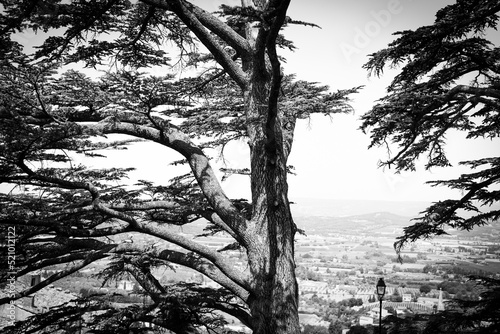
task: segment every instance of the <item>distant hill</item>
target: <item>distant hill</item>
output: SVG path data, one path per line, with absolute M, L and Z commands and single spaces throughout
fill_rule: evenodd
M 405 226 L 411 225 L 410 218 L 393 214 L 388 212 L 377 212 L 373 213 L 341 217 L 323 216 L 295 216 L 294 220 L 298 227 L 304 230 L 306 234 L 310 235 L 327 234 L 331 233 L 352 234 L 370 233 L 371 234 L 391 234 L 395 235 L 400 233 Z
M 397 236 L 401 235 L 403 227 L 413 225 L 412 218 L 416 218 L 430 203 L 420 202 L 378 201 L 320 199 L 304 198 L 299 199 L 295 198 L 291 207 L 295 222 L 299 228 L 305 231 L 307 235 L 316 235 L 332 233 L 351 234 L 366 234 L 392 236 Z M 495 236 L 500 237 L 500 223 L 474 229 L 472 232 L 451 231 L 456 234 L 463 236 Z M 201 233 L 205 223 L 203 219 L 181 227 L 172 226 L 172 231 L 184 233 L 188 235 L 196 235 Z
M 358 215 L 380 212 L 389 212 L 393 214 L 408 217 L 415 217 L 429 205 L 429 202 L 414 202 L 371 200 L 343 200 L 325 199 L 303 198 L 291 198 L 292 203 L 291 210 L 295 217 L 302 216 L 319 216 L 338 217 Z
M 291 208 L 294 217 L 295 223 L 309 235 L 317 234 L 338 233 L 348 234 L 353 233 L 367 233 L 391 235 L 400 235 L 403 227 L 409 226 L 413 224 L 412 218 L 416 218 L 431 203 L 423 202 L 416 202 L 344 200 L 301 198 L 302 199 L 291 199 L 294 203 Z M 459 231 L 450 229 L 446 230 L 451 234 L 463 237 L 500 238 L 500 224 L 496 222 L 485 226 L 477 227 L 471 231 Z M 497 209 L 498 206 L 489 209 Z

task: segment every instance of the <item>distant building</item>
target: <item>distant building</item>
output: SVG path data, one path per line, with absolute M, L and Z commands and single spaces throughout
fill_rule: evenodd
M 40 283 L 42 279 L 40 274 L 35 274 L 37 275 L 31 275 L 31 284 L 29 285 L 34 286 Z
M 437 311 L 444 311 L 445 309 L 444 305 L 443 300 L 442 290 L 440 288 L 439 293 L 439 294 L 437 306 Z
M 359 325 L 363 326 L 368 325 L 372 325 L 374 324 L 373 317 L 367 316 L 360 316 L 359 321 Z
M 122 280 L 116 282 L 116 288 L 119 289 L 128 291 L 132 291 L 135 283 L 133 281 L 129 280 Z
M 299 313 L 299 320 L 301 325 L 307 325 L 318 326 L 327 327 L 329 326 L 329 322 L 323 320 L 318 316 L 314 314 L 307 314 Z

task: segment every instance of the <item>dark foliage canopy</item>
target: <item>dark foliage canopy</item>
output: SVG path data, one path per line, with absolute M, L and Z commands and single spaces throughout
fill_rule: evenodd
M 395 145 L 397 150 L 382 166 L 395 167 L 397 171 L 415 170 L 417 161 L 425 161 L 427 169 L 451 166 L 445 151 L 447 133 L 462 132 L 468 140 L 489 139 L 497 141 L 500 134 L 500 50 L 497 28 L 500 10 L 500 2 L 488 0 L 469 1 L 459 0 L 437 12 L 434 24 L 411 31 L 397 32 L 398 38 L 386 48 L 372 55 L 364 67 L 378 77 L 386 67 L 401 69 L 388 88 L 386 96 L 363 117 L 362 129 L 371 134 L 372 146 L 387 146 L 389 153 Z M 461 195 L 459 199 L 448 199 L 434 203 L 417 218 L 415 224 L 404 229 L 404 233 L 394 245 L 398 253 L 409 242 L 444 234 L 449 227 L 468 231 L 484 224 L 497 223 L 500 216 L 499 204 L 500 156 L 489 156 L 478 159 L 459 162 L 469 168 L 469 172 L 455 179 L 431 181 L 433 186 L 445 186 L 458 190 Z M 384 328 L 391 333 L 498 333 L 500 316 L 494 306 L 499 304 L 498 279 L 484 277 L 472 277 L 473 291 L 480 293 L 480 298 L 454 298 L 446 304 L 446 310 L 430 315 L 424 314 L 408 315 L 403 318 L 391 316 L 384 320 Z
M 397 147 L 397 152 L 381 165 L 395 168 L 399 171 L 415 169 L 416 162 L 420 159 L 425 160 L 427 169 L 450 166 L 445 150 L 447 134 L 454 131 L 463 132 L 468 139 L 485 138 L 497 141 L 500 134 L 500 50 L 498 44 L 497 26 L 500 4 L 497 0 L 459 1 L 437 12 L 434 24 L 421 27 L 413 31 L 397 32 L 398 38 L 386 48 L 371 55 L 364 67 L 377 76 L 381 75 L 385 67 L 402 67 L 388 88 L 387 93 L 370 112 L 364 115 L 362 129 L 371 134 L 372 146 L 378 146 Z M 500 198 L 499 184 L 500 180 L 500 156 L 490 156 L 479 159 L 459 162 L 471 171 L 455 179 L 431 181 L 433 186 L 445 186 L 457 190 L 463 195 L 458 199 L 447 199 L 435 203 L 424 211 L 413 226 L 407 227 L 395 245 L 398 252 L 408 242 L 445 233 L 447 227 L 466 230 L 496 221 L 500 216 L 498 205 Z

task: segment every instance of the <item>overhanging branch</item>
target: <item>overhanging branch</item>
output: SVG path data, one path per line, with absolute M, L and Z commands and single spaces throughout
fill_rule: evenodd
M 171 250 L 163 250 L 158 254 L 158 258 L 164 260 L 182 265 L 193 269 L 205 275 L 225 288 L 229 290 L 244 301 L 247 301 L 249 294 L 248 290 L 235 283 L 232 279 L 230 279 L 218 268 L 211 263 L 196 255 L 183 253 Z
M 190 138 L 172 126 L 165 124 L 161 130 L 142 125 L 133 124 L 122 121 L 111 120 L 109 121 L 104 121 L 94 125 L 82 125 L 90 130 L 100 132 L 105 134 L 116 133 L 126 134 L 140 138 L 147 139 L 173 149 L 181 154 L 187 159 L 193 173 L 201 189 L 209 203 L 219 216 L 237 235 L 241 236 L 241 240 L 244 247 L 246 243 L 247 233 L 246 228 L 247 222 L 230 200 L 226 196 L 210 164 L 209 160 L 205 155 L 201 149 L 192 144 Z M 164 120 L 158 119 L 157 124 L 164 124 Z M 125 118 L 127 115 L 120 115 Z

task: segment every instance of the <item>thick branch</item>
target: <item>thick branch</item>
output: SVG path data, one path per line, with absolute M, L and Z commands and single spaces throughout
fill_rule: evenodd
M 137 222 L 137 227 L 138 231 L 152 235 L 182 247 L 195 253 L 203 257 L 209 261 L 226 276 L 242 288 L 248 291 L 249 286 L 247 277 L 241 272 L 236 270 L 232 265 L 228 263 L 226 258 L 219 253 L 209 248 L 176 233 L 167 230 L 163 228 L 162 224 L 151 222 Z
M 271 66 L 271 75 L 272 77 L 270 91 L 268 101 L 268 118 L 266 126 L 268 139 L 268 145 L 271 147 L 276 147 L 277 143 L 276 123 L 278 120 L 278 100 L 281 88 L 282 75 L 280 62 L 277 54 L 276 45 L 276 39 L 283 24 L 286 18 L 286 11 L 290 1 L 284 1 L 280 4 L 274 4 L 279 7 L 272 10 L 276 12 L 276 16 L 273 21 L 266 39 L 266 47 Z M 280 142 L 283 138 L 279 138 Z
M 90 252 L 80 253 L 73 253 L 67 254 L 53 258 L 44 259 L 39 261 L 31 261 L 31 258 L 27 263 L 27 267 L 18 271 L 16 274 L 17 277 L 20 277 L 31 272 L 48 267 L 49 266 L 60 264 L 63 264 L 80 260 L 84 260 L 92 253 Z
M 129 223 L 134 230 L 151 235 L 155 236 L 198 254 L 214 264 L 218 269 L 237 284 L 247 290 L 248 284 L 248 280 L 243 276 L 241 272 L 236 271 L 226 260 L 220 253 L 214 251 L 209 248 L 180 235 L 178 233 L 172 232 L 164 228 L 164 225 L 154 222 L 146 222 L 140 221 L 131 216 L 125 214 L 112 209 L 99 202 L 99 199 L 95 199 L 95 208 L 104 213 L 118 218 L 124 220 Z
M 155 223 L 146 223 L 138 221 L 137 219 L 124 213 L 113 209 L 101 203 L 99 194 L 97 189 L 88 183 L 83 183 L 60 180 L 56 178 L 41 176 L 28 169 L 26 170 L 35 178 L 41 178 L 45 181 L 57 184 L 63 185 L 68 188 L 84 188 L 91 192 L 93 196 L 93 203 L 95 209 L 103 213 L 122 220 L 130 224 L 130 226 L 141 232 L 151 234 L 178 245 L 184 248 L 192 251 L 206 258 L 210 261 L 227 276 L 241 286 L 246 288 L 247 284 L 245 279 L 229 265 L 228 265 L 223 257 L 218 253 L 193 241 L 174 233 L 168 231 L 159 224 Z M 158 131 L 150 128 L 144 129 L 144 127 L 121 123 L 122 122 L 114 122 L 113 128 L 116 128 L 116 125 L 125 125 L 125 129 L 130 129 L 130 127 L 142 130 L 138 133 L 156 133 L 155 141 L 161 140 Z M 180 147 L 188 146 L 187 143 L 181 142 Z M 233 204 L 226 198 L 230 206 Z M 208 160 L 205 156 L 206 163 L 208 164 Z M 202 175 L 202 180 L 206 176 Z M 207 183 L 211 180 L 205 180 Z M 198 169 L 194 168 L 195 172 Z M 121 133 L 128 133 L 126 131 Z M 167 139 L 168 142 L 172 141 Z
M 163 209 L 168 210 L 181 208 L 180 204 L 172 201 L 152 201 L 150 202 L 137 203 L 129 204 L 121 204 L 111 205 L 110 208 L 114 210 L 123 211 L 144 211 L 158 209 Z
M 193 254 L 187 254 L 171 250 L 163 250 L 158 254 L 158 258 L 185 266 L 193 269 L 205 275 L 225 288 L 229 290 L 244 301 L 247 301 L 249 295 L 248 291 L 227 277 L 227 276 L 211 263 Z
M 122 133 L 156 142 L 173 149 L 181 154 L 186 158 L 201 189 L 209 203 L 223 221 L 234 231 L 236 235 L 241 236 L 237 241 L 241 242 L 245 247 L 248 237 L 246 234 L 246 220 L 227 197 L 219 183 L 211 166 L 208 158 L 204 155 L 203 151 L 191 143 L 190 138 L 171 126 L 165 124 L 163 130 L 158 130 L 150 127 L 137 125 L 118 121 L 111 121 L 87 126 L 91 129 L 100 131 L 106 134 L 113 133 Z M 161 120 L 157 120 L 161 124 Z
M 240 239 L 230 228 L 215 212 L 202 212 L 201 215 L 204 218 L 208 220 L 226 232 L 232 237 L 236 240 Z
M 195 7 L 181 0 L 172 0 L 167 2 L 160 0 L 140 0 L 150 5 L 156 6 L 174 12 L 198 38 L 201 42 L 214 56 L 216 60 L 239 86 L 243 89 L 247 86 L 247 79 L 245 74 L 238 64 L 232 60 L 230 55 L 224 49 L 210 34 L 205 27 L 192 10 L 196 10 Z M 220 35 L 224 32 L 226 37 L 229 36 L 226 30 L 222 31 L 222 22 L 219 24 L 215 24 L 215 21 L 210 18 L 211 14 L 207 14 L 202 20 L 206 23 L 211 20 L 209 27 L 216 30 Z M 234 44 L 245 53 L 247 48 L 242 46 L 241 41 L 237 41 L 232 38 L 230 42 Z M 196 13 L 201 16 L 204 15 L 199 11 Z
M 59 234 L 64 236 L 81 238 L 90 237 L 103 237 L 123 233 L 129 231 L 128 224 L 125 224 L 117 226 L 112 226 L 93 229 L 94 228 L 73 228 L 69 226 L 62 225 L 64 222 L 66 216 L 62 217 L 57 217 L 57 215 L 50 215 L 43 220 L 29 219 L 25 220 L 13 219 L 0 219 L 0 225 L 16 225 L 25 226 L 48 227 L 54 229 Z
M 126 264 L 124 269 L 132 275 L 141 286 L 156 303 L 161 302 L 161 295 L 166 292 L 164 288 L 158 281 L 150 272 L 146 272 L 131 264 Z
M 252 51 L 250 45 L 246 39 L 245 39 L 225 23 L 217 19 L 216 17 L 202 9 L 190 3 L 185 4 L 188 6 L 200 21 L 201 23 L 227 43 L 237 51 L 242 57 L 249 57 Z
M 463 93 L 475 95 L 480 96 L 486 96 L 498 99 L 500 99 L 500 90 L 490 87 L 474 87 L 466 85 L 457 85 L 449 91 L 446 95 L 450 99 L 455 95 L 459 93 Z

